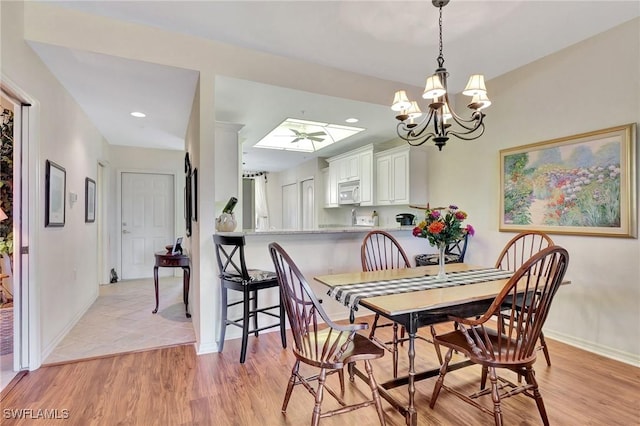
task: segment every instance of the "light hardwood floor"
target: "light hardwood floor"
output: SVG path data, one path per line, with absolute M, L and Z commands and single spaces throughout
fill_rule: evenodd
M 246 364 L 238 364 L 240 341 L 235 339 L 226 343 L 224 353 L 196 356 L 192 344 L 46 367 L 27 374 L 2 400 L 3 425 L 32 425 L 35 420 L 11 420 L 6 415 L 16 409 L 57 410 L 60 415 L 69 414 L 64 425 L 219 425 L 223 426 L 272 425 L 305 425 L 310 423 L 313 401 L 311 395 L 301 387 L 295 387 L 286 416 L 280 409 L 294 357 L 290 349 L 281 349 L 278 333 L 268 333 L 250 339 Z M 549 340 L 553 366 L 547 367 L 541 355 L 535 365 L 551 425 L 640 425 L 640 369 Z M 493 419 L 446 392 L 442 393 L 435 408 L 431 410 L 428 405 L 434 382 L 433 378 L 417 383 L 416 398 L 420 425 L 493 425 Z M 505 425 L 542 425 L 534 400 L 520 395 L 503 402 Z M 321 420 L 322 425 L 378 425 L 375 409 L 366 408 L 350 413 Z M 471 367 L 448 374 L 447 383 L 469 390 L 478 387 L 479 369 Z M 418 365 L 426 368 L 437 365 L 432 345 L 418 342 Z M 382 381 L 390 377 L 391 357 L 387 355 L 374 364 L 376 377 Z M 361 398 L 368 389 L 357 378 L 354 384 L 347 382 L 346 400 Z M 383 401 L 388 426 L 404 425 L 404 419 Z M 335 403 L 326 395 L 326 407 L 336 407 Z M 400 371 L 406 370 L 406 359 L 400 359 Z M 403 387 L 397 394 L 406 395 Z M 44 420 L 36 424 L 53 424 Z M 336 376 L 329 378 L 335 384 Z

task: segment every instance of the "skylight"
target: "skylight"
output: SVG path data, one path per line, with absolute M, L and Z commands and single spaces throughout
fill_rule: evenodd
M 358 133 L 365 129 L 335 124 L 288 118 L 258 142 L 255 147 L 270 149 L 309 152 L 315 152 Z

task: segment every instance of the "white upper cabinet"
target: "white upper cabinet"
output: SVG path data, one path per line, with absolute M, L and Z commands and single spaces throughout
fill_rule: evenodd
M 380 152 L 375 154 L 376 194 L 375 205 L 427 205 L 427 187 L 426 176 L 427 152 L 425 148 L 411 147 L 407 145 Z
M 374 192 L 373 155 L 373 148 L 371 145 L 370 148 L 358 154 L 358 158 L 360 173 L 359 175 L 360 179 L 360 205 L 365 206 L 373 205 L 374 201 Z
M 338 207 L 338 176 L 337 169 L 329 167 L 322 171 L 323 175 L 324 191 L 324 208 L 333 208 Z
M 325 207 L 337 207 L 337 200 L 338 184 L 342 182 L 348 182 L 358 180 L 360 181 L 360 205 L 366 206 L 373 205 L 374 200 L 373 163 L 373 145 L 368 145 L 331 158 L 327 159 L 329 166 L 329 181 L 326 190 L 329 194 L 325 193 L 326 201 L 335 190 L 336 198 L 336 202 L 334 206 L 332 197 L 329 204 L 325 203 Z

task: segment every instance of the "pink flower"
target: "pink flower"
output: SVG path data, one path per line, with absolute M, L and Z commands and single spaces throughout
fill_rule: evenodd
M 474 236 L 475 232 L 475 230 L 472 225 L 468 224 L 467 225 L 465 229 L 468 234 L 472 236 Z
M 434 211 L 431 211 L 430 215 L 433 219 L 437 219 L 441 216 L 440 211 L 436 210 L 432 210 Z

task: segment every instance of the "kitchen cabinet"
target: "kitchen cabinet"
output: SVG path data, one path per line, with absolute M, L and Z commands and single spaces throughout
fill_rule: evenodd
M 322 170 L 323 181 L 324 191 L 324 208 L 333 208 L 338 207 L 338 176 L 337 169 L 329 167 Z
M 374 193 L 373 189 L 374 185 L 373 178 L 373 148 L 371 145 L 368 149 L 364 150 L 358 154 L 358 159 L 360 174 L 359 173 L 360 181 L 360 206 L 370 206 L 374 204 Z
M 348 182 L 358 180 L 360 181 L 360 205 L 365 206 L 373 205 L 374 200 L 373 163 L 373 145 L 370 144 L 365 146 L 328 159 L 329 169 L 327 180 L 327 186 L 325 186 L 325 207 L 338 207 L 338 184 L 342 182 Z
M 339 178 L 338 182 L 345 182 L 357 180 L 359 179 L 359 159 L 357 154 L 353 155 L 349 155 L 345 157 L 338 160 Z
M 425 148 L 402 146 L 380 152 L 375 154 L 375 172 L 376 176 L 375 205 L 427 205 L 427 188 L 426 175 L 427 153 Z

